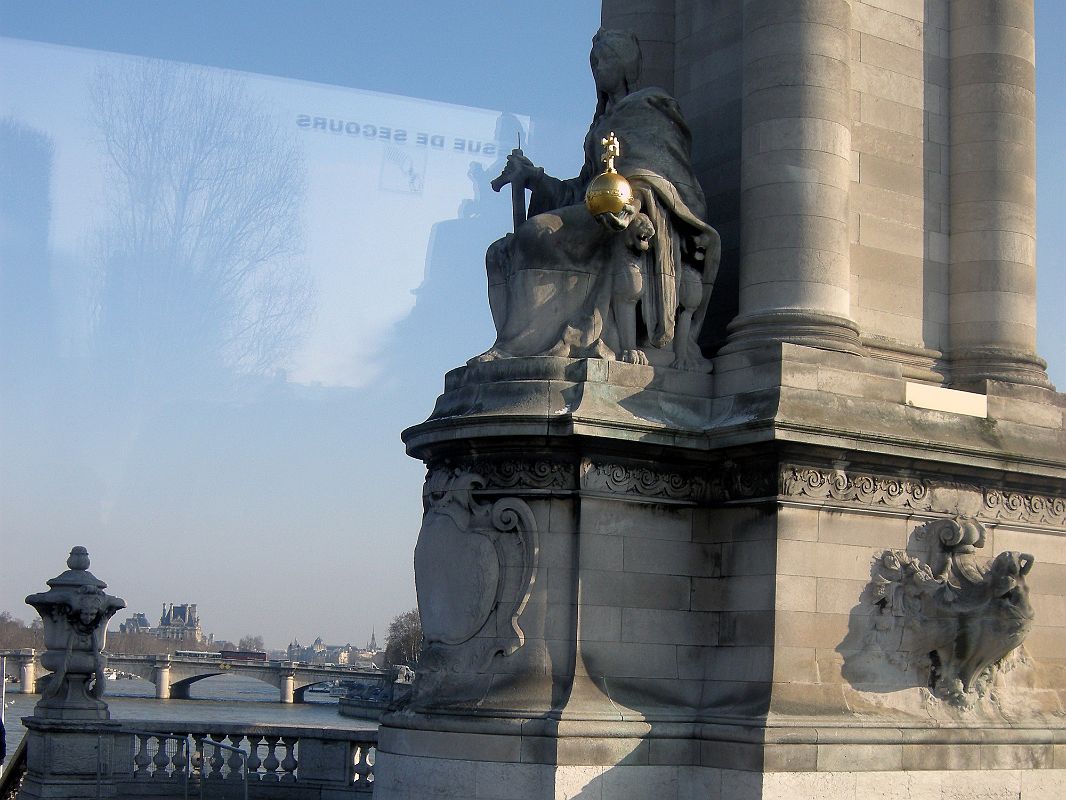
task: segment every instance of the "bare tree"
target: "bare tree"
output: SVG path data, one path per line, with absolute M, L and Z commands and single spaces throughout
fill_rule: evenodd
M 33 619 L 28 625 L 8 612 L 2 611 L 0 615 L 0 649 L 43 648 L 43 628 L 39 619 Z
M 296 142 L 250 95 L 241 77 L 198 68 L 144 60 L 125 68 L 103 68 L 91 85 L 91 111 L 107 159 L 109 223 L 101 235 L 101 269 L 97 315 L 97 342 L 104 353 L 142 376 L 175 377 L 184 383 L 208 370 L 263 372 L 278 366 L 297 341 L 312 309 L 312 283 L 294 261 L 301 248 L 301 212 L 306 170 Z
M 262 635 L 246 635 L 240 638 L 237 648 L 240 651 L 244 651 L 265 652 L 264 641 Z
M 421 654 L 422 642 L 422 632 L 419 611 L 415 608 L 401 614 L 394 618 L 390 624 L 386 638 L 385 649 L 385 661 L 387 665 L 403 665 L 415 668 Z

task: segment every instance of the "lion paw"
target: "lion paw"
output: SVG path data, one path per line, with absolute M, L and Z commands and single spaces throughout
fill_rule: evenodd
M 620 360 L 626 363 L 641 365 L 648 365 L 649 363 L 646 355 L 644 351 L 639 349 L 631 349 L 627 350 L 624 350 Z

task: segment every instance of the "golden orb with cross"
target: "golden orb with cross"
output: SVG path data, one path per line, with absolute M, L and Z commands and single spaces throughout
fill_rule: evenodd
M 601 140 L 604 150 L 601 160 L 605 163 L 605 169 L 591 181 L 586 191 L 585 198 L 586 207 L 594 216 L 605 213 L 619 214 L 626 205 L 631 203 L 633 198 L 633 190 L 626 178 L 618 173 L 614 165 L 614 159 L 620 156 L 620 143 L 613 130 L 607 137 Z

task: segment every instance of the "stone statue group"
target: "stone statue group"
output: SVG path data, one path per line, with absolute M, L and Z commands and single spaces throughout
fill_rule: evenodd
M 660 88 L 638 88 L 642 59 L 639 44 L 632 34 L 601 29 L 594 38 L 590 59 L 597 92 L 597 108 L 584 144 L 585 164 L 579 176 L 564 181 L 548 175 L 519 151 L 513 152 L 495 186 L 510 183 L 514 193 L 530 189 L 529 220 L 516 219 L 516 230 L 491 245 L 486 256 L 490 307 L 497 332 L 495 344 L 472 362 L 537 355 L 579 358 L 598 358 L 706 372 L 711 370 L 697 343 L 720 258 L 720 238 L 705 220 L 706 200 L 691 166 L 691 136 L 676 101 Z M 619 211 L 593 214 L 582 201 L 587 187 L 600 170 L 601 144 L 613 133 L 622 144 L 616 167 L 632 187 L 632 195 Z

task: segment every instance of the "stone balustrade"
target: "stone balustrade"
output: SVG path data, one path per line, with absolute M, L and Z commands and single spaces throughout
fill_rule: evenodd
M 52 731 L 53 745 L 68 752 L 75 761 L 39 764 L 22 797 L 83 797 L 84 786 L 94 787 L 98 797 L 133 798 L 240 797 L 265 800 L 298 797 L 302 800 L 338 800 L 345 797 L 370 797 L 374 784 L 377 730 L 330 730 L 237 723 L 162 723 L 158 721 L 105 721 L 81 724 L 76 731 Z M 67 773 L 75 766 L 82 779 L 80 788 L 71 784 Z M 72 750 L 63 739 L 71 735 Z
M 247 777 L 249 798 L 288 797 L 297 788 L 301 798 L 369 795 L 373 787 L 373 766 L 377 736 L 375 731 L 325 730 L 232 723 L 167 725 L 162 731 L 158 722 L 124 722 L 119 736 L 127 735 L 132 738 L 129 769 L 120 769 L 122 776 L 116 783 L 117 794 L 126 796 L 183 797 L 187 781 L 191 791 L 201 781 L 208 785 L 239 785 Z

